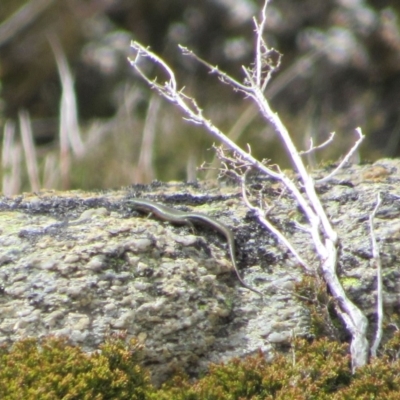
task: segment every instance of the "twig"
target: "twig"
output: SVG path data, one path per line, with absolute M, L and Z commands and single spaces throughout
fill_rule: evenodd
M 256 79 L 256 84 L 264 91 L 271 76 L 270 70 L 265 79 L 262 83 L 262 77 L 263 63 L 265 59 L 263 52 L 268 51 L 263 40 L 262 37 L 265 28 L 266 20 L 266 11 L 269 1 L 270 0 L 266 0 L 262 9 L 261 14 L 262 16 L 260 25 L 258 24 L 256 18 L 253 18 L 253 21 L 256 28 L 256 63 L 255 67 Z
M 335 135 L 335 132 L 331 132 L 330 135 L 330 137 L 324 142 L 316 146 L 314 146 L 312 137 L 311 139 L 310 137 L 310 146 L 308 150 L 302 151 L 299 152 L 300 155 L 307 155 L 311 153 L 321 149 L 325 147 L 330 144 L 333 140 Z
M 328 181 L 348 162 L 351 157 L 359 147 L 364 139 L 365 138 L 360 127 L 359 127 L 355 129 L 358 134 L 359 138 L 358 139 L 350 150 L 339 164 L 330 174 L 323 178 L 316 181 L 317 185 L 318 184 L 324 183 Z
M 382 274 L 382 270 L 379 245 L 376 240 L 374 228 L 374 220 L 377 211 L 380 206 L 381 202 L 381 197 L 379 192 L 377 195 L 377 202 L 373 211 L 369 216 L 370 230 L 371 239 L 372 245 L 372 261 L 374 266 L 376 266 L 377 284 L 377 325 L 375 337 L 373 344 L 370 351 L 371 353 L 371 357 L 376 357 L 377 353 L 382 337 L 383 313 L 383 295 Z
M 257 218 L 272 234 L 276 236 L 279 241 L 290 251 L 296 260 L 306 273 L 310 274 L 312 272 L 310 268 L 306 262 L 302 258 L 287 238 L 266 218 L 266 212 L 259 207 L 256 207 L 252 205 L 247 196 L 246 189 L 246 178 L 247 172 L 244 172 L 242 179 L 242 196 L 244 201 L 248 208 L 256 214 Z

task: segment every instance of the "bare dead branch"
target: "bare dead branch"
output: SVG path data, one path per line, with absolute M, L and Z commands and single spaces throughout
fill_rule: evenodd
M 376 240 L 374 228 L 374 219 L 379 208 L 381 203 L 381 197 L 379 192 L 377 195 L 377 201 L 374 209 L 369 218 L 370 229 L 370 233 L 372 245 L 372 260 L 373 264 L 376 268 L 377 284 L 377 325 L 375 337 L 373 344 L 370 351 L 371 353 L 371 357 L 376 357 L 377 353 L 382 337 L 383 315 L 383 292 L 382 273 L 382 269 L 379 246 Z
M 264 90 L 275 68 L 270 59 L 271 52 L 264 40 L 263 33 L 266 22 L 266 9 L 269 1 L 265 0 L 261 15 L 260 22 L 255 21 L 256 47 L 256 54 L 253 68 L 242 67 L 245 76 L 244 83 L 240 83 L 218 68 L 201 59 L 188 49 L 181 46 L 182 51 L 204 65 L 223 82 L 232 86 L 235 91 L 239 91 L 254 101 L 263 117 L 272 125 L 298 174 L 299 181 L 290 179 L 277 165 L 276 170 L 255 159 L 249 152 L 242 149 L 209 120 L 204 116 L 203 112 L 194 99 L 185 94 L 183 89 L 178 90 L 173 70 L 162 60 L 148 49 L 136 42 L 132 42 L 132 47 L 137 53 L 135 58 L 130 60 L 132 66 L 146 82 L 162 96 L 180 108 L 188 121 L 204 127 L 217 140 L 233 152 L 233 160 L 225 158 L 224 164 L 227 171 L 232 167 L 230 171 L 242 178 L 242 186 L 243 198 L 248 208 L 254 211 L 259 221 L 271 231 L 290 251 L 307 272 L 308 266 L 283 234 L 269 222 L 262 207 L 255 207 L 248 201 L 245 185 L 245 172 L 239 172 L 243 168 L 248 169 L 250 166 L 281 183 L 302 209 L 308 221 L 306 229 L 310 234 L 317 254 L 319 258 L 322 274 L 335 300 L 338 312 L 352 336 L 351 351 L 353 370 L 366 363 L 368 356 L 368 343 L 366 338 L 367 320 L 363 313 L 347 296 L 339 280 L 336 269 L 338 260 L 338 235 L 332 225 L 316 191 L 315 182 L 308 171 L 286 128 L 277 113 L 273 112 L 264 94 Z M 161 68 L 168 78 L 164 84 L 160 84 L 146 74 L 139 64 L 142 57 L 152 60 L 153 64 Z M 319 182 L 329 179 L 346 163 L 358 148 L 364 136 L 358 127 L 359 139 L 333 173 Z M 313 151 L 318 148 L 312 146 Z
M 318 226 L 318 218 L 301 192 L 294 182 L 283 173 L 277 173 L 265 166 L 238 146 L 230 139 L 209 120 L 204 117 L 202 111 L 192 98 L 188 105 L 188 96 L 184 95 L 182 91 L 175 90 L 177 86 L 175 76 L 171 68 L 162 60 L 147 48 L 136 42 L 132 42 L 131 47 L 138 52 L 135 59 L 129 59 L 130 63 L 145 81 L 162 96 L 183 110 L 183 111 L 193 123 L 205 127 L 210 134 L 219 141 L 248 161 L 252 166 L 274 179 L 280 181 L 288 188 L 310 220 L 314 220 L 314 225 Z M 170 80 L 161 85 L 150 79 L 139 66 L 140 56 L 148 58 L 152 60 L 159 66 L 164 69 Z

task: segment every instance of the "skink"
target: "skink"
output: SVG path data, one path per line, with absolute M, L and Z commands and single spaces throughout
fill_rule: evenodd
M 256 293 L 263 298 L 263 294 L 245 283 L 239 273 L 236 262 L 235 249 L 235 242 L 233 233 L 228 227 L 213 218 L 203 214 L 192 212 L 185 212 L 143 199 L 130 199 L 129 202 L 135 210 L 150 213 L 161 219 L 172 223 L 190 225 L 193 229 L 193 222 L 201 222 L 210 226 L 225 236 L 227 240 L 232 264 L 236 274 L 242 286 Z

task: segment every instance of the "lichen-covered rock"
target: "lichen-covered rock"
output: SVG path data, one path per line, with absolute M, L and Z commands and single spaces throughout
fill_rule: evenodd
M 260 348 L 268 358 L 274 346 L 288 343 L 293 336 L 310 336 L 313 332 L 310 327 L 311 315 L 307 307 L 294 292 L 303 277 L 303 271 L 283 246 L 255 220 L 242 203 L 239 188 L 206 183 L 201 185 L 157 184 L 147 187 L 140 186 L 101 193 L 71 192 L 62 193 L 44 192 L 0 199 L 0 343 L 8 344 L 25 337 L 67 336 L 86 351 L 94 351 L 110 333 L 126 332 L 128 338 L 135 337 L 145 345 L 143 363 L 151 366 L 154 380 L 159 382 L 179 367 L 190 373 L 197 373 L 211 362 L 218 362 L 255 353 Z M 380 242 L 383 266 L 385 308 L 390 319 L 398 310 L 400 287 L 398 264 L 400 245 L 397 232 L 400 221 L 399 161 L 382 160 L 374 165 L 347 167 L 332 182 L 318 187 L 323 202 L 340 238 L 339 273 L 350 296 L 372 320 L 375 303 L 375 272 L 370 266 L 371 252 L 368 218 L 375 204 L 377 191 L 381 191 L 383 203 L 375 219 L 376 232 Z M 233 271 L 225 239 L 207 227 L 197 227 L 194 232 L 186 227 L 179 227 L 133 211 L 127 200 L 133 197 L 147 197 L 184 210 L 192 210 L 212 216 L 229 226 L 235 232 L 238 264 L 245 281 L 264 293 L 266 301 L 240 285 Z M 310 237 L 307 232 L 297 227 L 304 222 L 292 198 L 282 195 L 274 182 L 264 181 L 264 198 L 274 207 L 268 215 L 272 222 L 283 230 L 315 271 L 319 266 Z M 326 171 L 320 170 L 314 174 L 321 177 Z

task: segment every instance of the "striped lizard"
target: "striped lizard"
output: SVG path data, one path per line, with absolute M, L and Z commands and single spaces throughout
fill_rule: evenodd
M 201 222 L 207 224 L 217 231 L 224 235 L 227 240 L 232 264 L 238 279 L 242 286 L 256 293 L 263 298 L 263 294 L 261 292 L 246 284 L 240 275 L 237 266 L 235 252 L 235 240 L 232 231 L 226 226 L 212 217 L 204 214 L 192 212 L 186 212 L 171 208 L 161 204 L 144 199 L 130 199 L 129 202 L 133 207 L 134 209 L 152 214 L 161 219 L 172 223 L 188 225 L 194 229 L 193 222 Z

